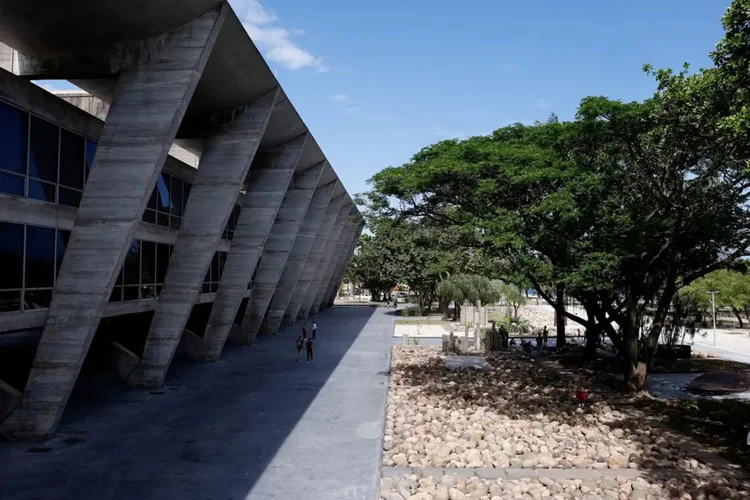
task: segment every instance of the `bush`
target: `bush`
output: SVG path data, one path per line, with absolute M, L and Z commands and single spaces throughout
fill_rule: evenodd
M 509 333 L 514 334 L 529 334 L 532 330 L 532 326 L 529 320 L 521 318 L 513 319 L 509 317 L 505 317 L 502 321 Z

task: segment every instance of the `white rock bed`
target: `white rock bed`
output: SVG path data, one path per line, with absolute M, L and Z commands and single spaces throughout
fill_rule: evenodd
M 475 477 L 467 478 L 452 474 L 447 474 L 439 478 L 415 476 L 386 477 L 381 480 L 380 500 L 461 500 L 465 499 L 484 500 L 562 500 L 571 499 L 594 500 L 606 499 L 619 500 L 651 500 L 673 498 L 688 500 L 725 499 L 744 498 L 750 495 L 750 485 L 733 480 L 715 480 L 709 483 L 704 481 L 671 479 L 665 482 L 650 482 L 642 478 L 632 480 L 622 477 L 617 478 L 585 479 L 532 478 L 513 480 L 506 479 L 488 480 Z
M 515 354 L 506 354 L 491 360 L 494 369 L 488 372 L 447 372 L 438 359 L 439 347 L 394 347 L 384 446 L 383 466 L 521 468 L 538 469 L 557 468 L 630 469 L 655 468 L 692 470 L 708 468 L 676 445 L 674 437 L 658 428 L 652 428 L 637 418 L 609 408 L 596 394 L 591 394 L 592 404 L 583 411 L 576 409 L 574 398 L 575 383 Z

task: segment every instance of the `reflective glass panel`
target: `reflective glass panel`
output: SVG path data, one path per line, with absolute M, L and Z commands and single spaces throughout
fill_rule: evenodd
M 25 281 L 26 287 L 31 288 L 37 288 L 52 287 L 54 284 L 55 266 L 55 229 L 37 226 L 27 225 L 26 230 Z
M 156 277 L 156 243 L 147 241 L 142 241 L 141 246 L 141 284 L 151 284 L 155 283 Z
M 40 181 L 29 179 L 29 190 L 28 197 L 31 198 L 52 203 L 56 203 L 56 198 L 55 194 L 56 190 L 56 185 Z
M 26 174 L 28 124 L 28 113 L 3 102 L 0 102 L 0 135 L 0 169 Z
M 24 187 L 25 177 L 23 176 L 13 174 L 0 171 L 0 192 L 15 195 L 24 196 Z
M 0 289 L 20 289 L 22 285 L 23 261 L 23 239 L 24 241 L 23 225 L 0 221 L 0 264 Z M 16 300 L 20 301 L 20 295 Z
M 60 141 L 60 175 L 59 184 L 81 190 L 83 189 L 84 181 L 85 153 L 85 139 L 81 136 L 65 129 L 61 129 Z
M 20 289 L 19 291 L 0 291 L 0 312 L 5 312 L 20 311 L 21 307 L 21 301 L 20 299 L 21 293 Z
M 59 188 L 59 204 L 74 207 L 79 207 L 81 200 L 83 192 L 65 188 L 61 186 Z
M 59 127 L 47 121 L 32 115 L 31 120 L 31 129 L 29 159 L 29 176 L 57 183 Z
M 52 290 L 28 290 L 25 292 L 24 303 L 24 309 L 26 310 L 46 308 L 49 308 L 51 302 Z
M 139 239 L 135 239 L 131 243 L 127 252 L 124 265 L 124 285 L 136 285 L 139 283 L 140 273 L 140 247 L 141 243 Z M 137 288 L 136 290 L 136 297 L 137 295 Z
M 70 231 L 57 229 L 57 246 L 56 257 L 57 259 L 56 274 L 59 273 L 60 268 L 62 263 L 65 252 L 69 242 L 70 236 Z

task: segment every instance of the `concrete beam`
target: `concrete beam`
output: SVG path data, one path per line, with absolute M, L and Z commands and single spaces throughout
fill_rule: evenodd
M 343 204 L 349 199 L 346 193 L 332 198 L 326 210 L 318 231 L 304 264 L 293 293 L 283 317 L 283 324 L 288 325 L 295 323 L 307 297 L 307 292 L 314 277 L 331 231 Z
M 161 387 L 183 333 L 193 307 L 200 293 L 203 280 L 222 236 L 223 231 L 232 212 L 272 113 L 279 93 L 278 88 L 242 110 L 229 125 L 222 127 L 207 141 L 184 214 L 160 296 L 140 360 L 135 369 L 131 368 L 132 355 L 117 356 L 116 361 L 128 368 L 119 371 L 129 385 L 151 388 Z M 123 354 L 123 348 L 115 352 Z
M 359 214 L 355 213 L 347 222 L 345 227 L 342 231 L 331 263 L 331 270 L 330 277 L 327 282 L 323 282 L 321 287 L 322 293 L 322 298 L 318 310 L 326 308 L 328 304 L 328 297 L 334 287 L 337 272 L 347 258 L 349 249 L 357 231 L 359 224 Z
M 298 319 L 306 319 L 309 315 L 318 297 L 323 280 L 327 273 L 341 233 L 344 228 L 352 210 L 356 208 L 349 198 L 340 209 L 327 239 L 316 268 L 314 276 L 306 293 L 305 299 L 298 315 Z
M 295 175 L 288 189 L 267 239 L 258 265 L 250 299 L 241 325 L 242 335 L 248 339 L 248 343 L 252 344 L 259 330 L 267 309 L 275 291 L 306 212 L 308 208 L 326 162 L 322 162 Z
M 2 425 L 3 433 L 14 438 L 46 438 L 55 431 L 109 298 L 129 246 L 186 110 L 227 13 L 227 5 L 223 4 L 155 42 L 150 57 L 137 58 L 130 71 L 121 73 L 116 84 L 115 96 L 98 145 L 96 157 L 86 185 L 71 236 L 52 296 L 52 301 L 21 403 Z
M 364 222 L 361 221 L 356 224 L 353 235 L 350 239 L 348 247 L 345 254 L 338 264 L 334 272 L 331 282 L 321 305 L 322 308 L 327 308 L 332 306 L 340 287 L 345 273 L 356 247 L 364 227 Z
M 269 306 L 264 322 L 261 327 L 261 331 L 271 334 L 276 333 L 280 327 L 286 310 L 290 302 L 309 252 L 316 238 L 335 187 L 339 181 L 332 181 L 316 189 L 289 254 L 286 264 L 277 284 L 275 292 Z
M 206 329 L 202 338 L 189 334 L 184 335 L 183 342 L 189 352 L 197 360 L 214 361 L 218 358 L 229 335 L 239 308 L 272 226 L 296 169 L 309 134 L 305 134 L 274 150 L 262 161 L 251 166 L 247 188 L 246 203 L 241 210 L 237 226 Z M 238 342 L 246 342 L 248 338 L 240 335 Z

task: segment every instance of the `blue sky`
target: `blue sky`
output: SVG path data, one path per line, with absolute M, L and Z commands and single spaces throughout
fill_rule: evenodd
M 229 0 L 315 137 L 351 194 L 368 189 L 365 180 L 384 167 L 405 163 L 418 149 L 443 139 L 483 134 L 510 123 L 543 120 L 553 111 L 563 119 L 571 119 L 582 96 L 599 95 L 626 100 L 642 99 L 654 92 L 653 80 L 640 70 L 644 62 L 659 67 L 678 67 L 685 61 L 696 67 L 710 65 L 708 55 L 722 35 L 720 19 L 731 0 L 632 0 L 616 2 L 589 0 L 431 0 L 383 0 L 376 2 L 344 0 Z

